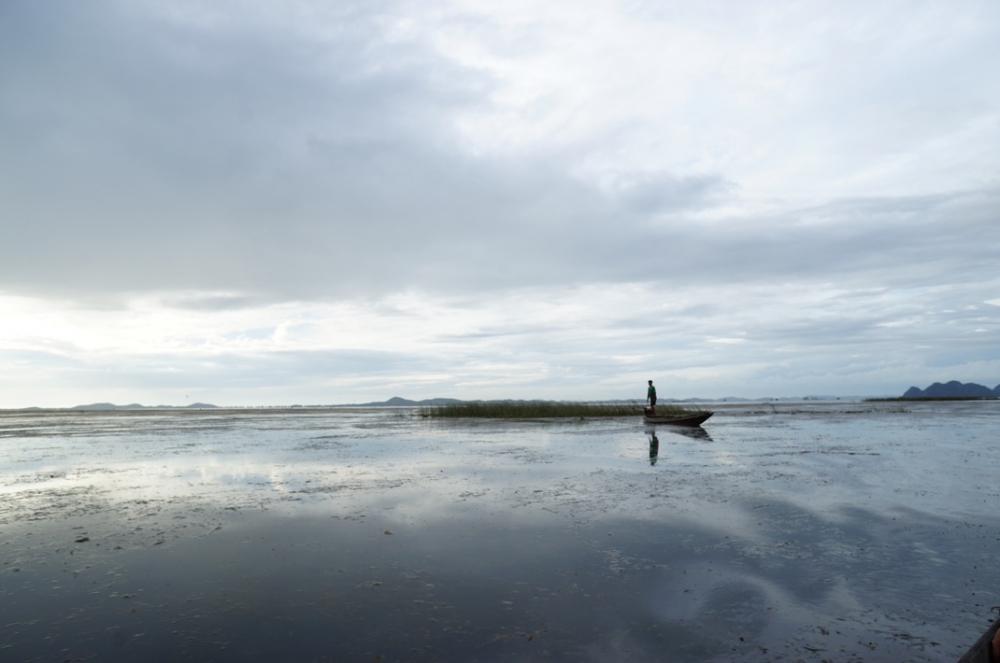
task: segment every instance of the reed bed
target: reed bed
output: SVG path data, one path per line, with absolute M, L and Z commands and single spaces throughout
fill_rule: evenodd
M 640 403 L 613 403 L 609 404 L 577 402 L 531 401 L 471 401 L 461 403 L 420 408 L 419 414 L 423 417 L 446 418 L 530 419 L 553 418 L 585 418 L 641 416 L 645 406 Z M 657 415 L 682 414 L 693 414 L 699 411 L 672 405 L 657 405 L 656 410 Z

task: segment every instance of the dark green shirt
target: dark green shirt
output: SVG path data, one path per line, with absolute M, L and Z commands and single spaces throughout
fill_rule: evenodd
M 651 385 L 648 388 L 647 395 L 647 399 L 654 397 L 655 397 L 656 393 L 656 391 L 655 386 Z

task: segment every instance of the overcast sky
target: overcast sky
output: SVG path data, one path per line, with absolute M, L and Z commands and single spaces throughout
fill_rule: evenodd
M 942 380 L 1000 383 L 1000 5 L 994 0 L 801 2 L 589 0 L 286 2 L 151 0 L 61 2 L 0 2 L 0 407 L 67 406 L 90 402 L 265 404 L 364 402 L 389 398 L 644 398 L 647 378 L 656 381 L 661 398 L 890 394 Z

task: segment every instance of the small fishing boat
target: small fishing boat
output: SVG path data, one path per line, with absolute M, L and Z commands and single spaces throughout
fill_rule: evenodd
M 1000 660 L 997 654 L 1000 653 L 1000 619 L 997 619 L 957 663 L 995 663 Z
M 698 427 L 714 414 L 711 412 L 682 413 L 677 414 L 651 415 L 648 407 L 644 413 L 644 423 L 649 424 L 664 424 L 681 426 Z

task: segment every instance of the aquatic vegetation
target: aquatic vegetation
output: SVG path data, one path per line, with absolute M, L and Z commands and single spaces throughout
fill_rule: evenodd
M 508 401 L 473 401 L 421 408 L 419 414 L 423 417 L 450 418 L 532 419 L 543 418 L 583 418 L 641 416 L 645 407 L 643 403 L 604 403 L 506 400 Z M 701 411 L 676 405 L 658 404 L 656 408 L 657 415 L 694 414 Z

